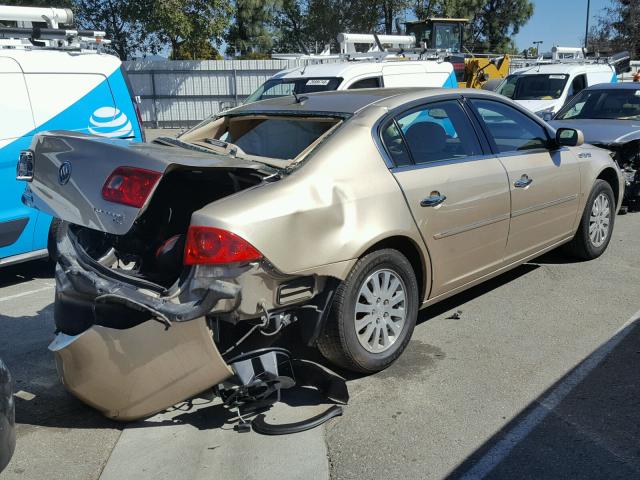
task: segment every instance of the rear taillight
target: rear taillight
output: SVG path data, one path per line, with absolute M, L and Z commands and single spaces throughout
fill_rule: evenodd
M 211 264 L 223 264 L 254 261 L 261 259 L 263 255 L 250 244 L 239 236 L 225 230 L 211 227 L 195 226 L 191 226 L 188 230 L 184 254 L 184 265 Z
M 153 171 L 134 167 L 119 167 L 109 176 L 102 189 L 102 196 L 105 200 L 134 207 L 141 208 L 157 183 L 161 176 L 160 172 Z

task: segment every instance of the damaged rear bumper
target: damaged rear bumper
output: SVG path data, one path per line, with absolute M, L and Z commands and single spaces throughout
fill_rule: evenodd
M 182 322 L 196 319 L 210 313 L 221 300 L 227 300 L 231 306 L 238 302 L 240 295 L 240 286 L 224 280 L 209 279 L 206 285 L 189 293 L 190 298 L 186 298 L 184 293 L 177 290 L 172 292 L 140 279 L 112 271 L 96 262 L 80 249 L 75 246 L 73 237 L 69 232 L 58 240 L 58 262 L 56 268 L 56 326 L 65 333 L 76 334 L 95 324 L 115 328 L 129 328 L 152 318 L 160 321 L 168 327 L 174 322 Z
M 220 355 L 204 319 L 177 324 L 167 331 L 158 322 L 145 322 L 126 331 L 94 326 L 75 337 L 59 333 L 48 348 L 54 353 L 59 377 L 67 390 L 82 401 L 95 408 L 109 418 L 126 421 L 144 418 L 197 394 L 229 378 L 233 373 Z
M 233 324 L 239 321 L 259 318 L 262 327 L 285 312 L 295 312 L 296 319 L 301 320 L 303 341 L 310 343 L 314 341 L 329 310 L 333 283 L 325 277 L 296 277 L 280 274 L 261 263 L 221 267 L 213 266 L 196 266 L 188 269 L 172 287 L 165 288 L 122 270 L 110 269 L 87 255 L 67 226 L 59 235 L 57 243 L 56 294 L 54 315 L 58 335 L 49 348 L 54 352 L 59 376 L 68 391 L 108 417 L 121 420 L 132 420 L 146 417 L 219 384 L 233 375 L 233 371 L 220 354 L 219 330 L 214 333 L 212 318 Z

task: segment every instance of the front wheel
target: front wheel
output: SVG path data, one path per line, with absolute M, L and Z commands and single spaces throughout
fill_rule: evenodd
M 383 249 L 366 255 L 358 261 L 345 281 L 341 283 L 336 292 L 327 324 L 317 343 L 320 351 L 329 361 L 343 368 L 358 372 L 370 373 L 382 370 L 387 367 L 401 355 L 411 337 L 417 318 L 419 299 L 417 280 L 410 262 L 399 251 L 392 249 Z
M 584 260 L 590 260 L 599 257 L 606 249 L 610 241 L 613 230 L 615 218 L 615 199 L 612 188 L 608 182 L 598 179 L 595 183 L 587 202 L 576 234 L 570 243 L 568 243 L 565 250 L 571 255 Z

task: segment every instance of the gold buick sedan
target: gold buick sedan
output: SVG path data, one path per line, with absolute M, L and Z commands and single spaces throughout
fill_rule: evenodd
M 109 416 L 127 419 L 146 415 L 221 382 L 233 375 L 228 360 L 260 339 L 270 339 L 295 323 L 305 344 L 314 345 L 335 365 L 359 372 L 376 372 L 388 366 L 403 352 L 412 334 L 419 310 L 560 246 L 570 255 L 582 259 L 596 259 L 608 246 L 624 189 L 621 174 L 606 151 L 584 144 L 580 130 L 555 129 L 504 97 L 480 90 L 410 89 L 372 89 L 283 97 L 238 107 L 207 120 L 176 138 L 161 137 L 152 144 L 139 144 L 67 132 L 47 132 L 37 136 L 30 149 L 21 153 L 17 175 L 28 183 L 22 201 L 60 219 L 51 247 L 57 257 L 55 315 L 58 334 L 52 346 L 65 387 Z

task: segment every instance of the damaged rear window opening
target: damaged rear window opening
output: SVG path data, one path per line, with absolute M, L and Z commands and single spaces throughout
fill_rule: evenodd
M 294 160 L 302 158 L 327 135 L 342 122 L 343 118 L 321 116 L 265 115 L 225 116 L 204 122 L 177 138 L 180 141 L 217 152 L 257 161 L 278 168 L 285 168 Z

